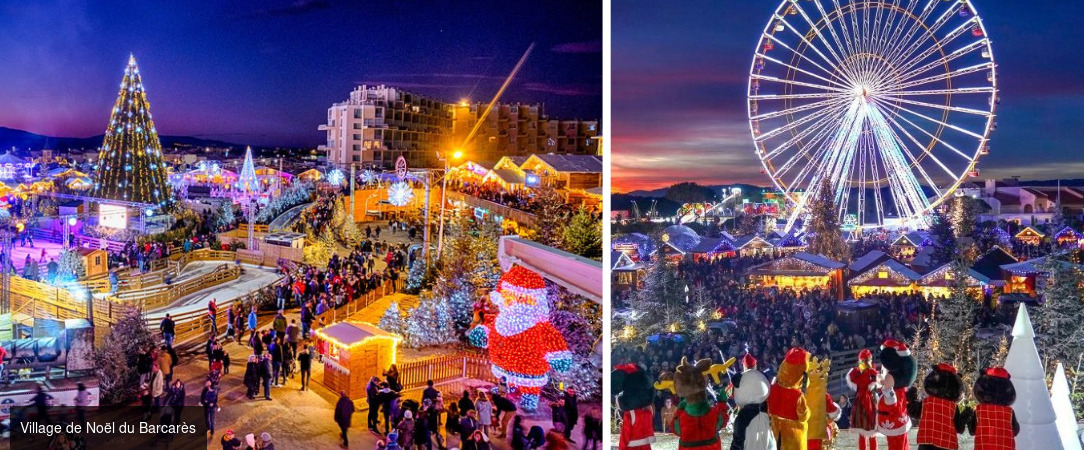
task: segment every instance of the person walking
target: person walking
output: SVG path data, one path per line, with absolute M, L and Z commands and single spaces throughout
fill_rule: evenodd
M 398 443 L 404 449 L 413 450 L 415 430 L 416 425 L 413 419 L 413 413 L 409 410 L 404 411 L 402 420 L 396 425 L 395 429 L 398 433 L 399 438 Z
M 473 408 L 465 412 L 459 422 L 459 430 L 461 441 L 461 445 L 471 439 L 471 437 L 478 428 L 477 413 Z
M 306 391 L 308 383 L 311 376 L 311 360 L 312 362 L 311 346 L 307 344 L 302 352 L 298 355 L 298 359 L 301 378 L 301 391 Z
M 208 318 L 210 322 L 211 326 L 211 337 L 218 337 L 217 316 L 217 310 L 216 299 L 212 298 L 208 303 Z
M 226 339 L 233 339 L 235 334 L 234 331 L 234 323 L 236 319 L 236 315 L 234 305 L 231 303 L 227 310 L 226 335 Z
M 577 425 L 579 416 L 578 403 L 578 398 L 574 388 L 569 386 L 562 395 L 562 399 L 564 404 L 565 416 L 567 425 L 564 431 L 564 437 L 569 442 L 576 443 L 572 438 L 572 431 Z
M 254 305 L 250 310 L 248 317 L 248 329 L 251 331 L 250 342 L 255 340 L 257 329 L 257 318 L 256 309 Z
M 581 450 L 587 450 L 590 444 L 591 450 L 598 450 L 602 440 L 602 421 L 593 410 L 592 411 L 584 416 L 584 433 L 585 439 Z
M 273 325 L 272 329 L 271 338 L 274 339 L 278 337 L 284 337 L 287 325 L 286 319 L 284 315 L 284 310 L 279 309 L 276 316 L 273 320 Z
M 163 319 L 160 324 L 160 330 L 163 336 L 163 339 L 166 345 L 171 347 L 174 340 L 175 334 L 175 324 L 171 317 L 171 316 L 168 312 Z
M 279 383 L 279 377 L 281 372 L 284 359 L 283 345 L 281 339 L 276 339 L 269 347 L 269 351 L 271 359 L 272 369 L 272 385 L 275 387 L 282 387 Z
M 478 421 L 479 429 L 488 437 L 491 431 L 493 407 L 483 390 L 479 390 L 477 394 L 477 399 L 475 402 L 475 407 L 478 414 Z
M 76 424 L 86 424 L 86 409 L 90 402 L 89 395 L 86 386 L 81 382 L 77 384 L 77 393 L 75 398 L 76 416 Z
M 206 426 L 208 430 L 207 433 L 209 436 L 213 436 L 215 429 L 215 417 L 218 407 L 218 392 L 216 388 L 210 380 L 206 381 L 200 396 L 200 403 L 203 407 Z
M 351 417 L 355 410 L 353 402 L 347 395 L 344 389 L 340 393 L 340 397 L 336 405 L 334 413 L 334 420 L 339 425 L 341 433 L 342 445 L 344 448 L 349 446 L 348 437 L 348 430 L 351 425 Z
M 246 396 L 250 399 L 255 399 L 259 389 L 259 358 L 255 355 L 250 355 L 246 364 L 246 370 L 243 379 L 244 384 L 246 387 Z
M 298 325 L 296 319 L 291 319 L 290 324 L 287 326 L 285 331 L 287 344 L 292 347 L 292 351 L 296 354 L 298 349 L 298 345 L 299 339 L 301 333 Z
M 458 407 L 460 412 L 465 415 L 467 411 L 474 410 L 475 406 L 473 401 L 470 397 L 470 393 L 469 390 L 464 390 L 461 397 L 458 401 Z
M 165 383 L 168 384 L 172 381 L 172 359 L 168 351 L 168 346 L 162 346 L 157 356 L 156 363 L 164 378 Z
M 275 447 L 272 441 L 271 435 L 267 432 L 264 432 L 261 434 L 259 450 L 275 450 Z

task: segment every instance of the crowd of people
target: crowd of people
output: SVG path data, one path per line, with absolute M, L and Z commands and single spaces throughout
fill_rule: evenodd
M 449 189 L 502 205 L 528 212 L 534 212 L 537 208 L 537 197 L 528 190 L 514 191 L 509 191 L 494 184 L 481 184 L 466 182 L 457 182 L 453 183 L 449 183 Z

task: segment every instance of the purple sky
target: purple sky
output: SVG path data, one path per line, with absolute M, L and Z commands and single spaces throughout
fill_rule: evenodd
M 130 51 L 137 57 L 159 133 L 227 140 L 239 144 L 314 146 L 324 141 L 325 133 L 317 130 L 332 103 L 345 100 L 355 84 L 387 83 L 442 99 L 488 101 L 531 42 L 537 42 L 535 50 L 502 101 L 545 102 L 547 113 L 560 118 L 600 118 L 602 5 L 566 0 L 522 4 L 490 0 L 474 2 L 365 2 L 322 0 L 298 0 L 173 2 L 101 0 L 43 0 L 39 2 L 3 2 L 0 6 L 0 56 L 0 125 L 49 135 L 84 137 L 103 133 Z

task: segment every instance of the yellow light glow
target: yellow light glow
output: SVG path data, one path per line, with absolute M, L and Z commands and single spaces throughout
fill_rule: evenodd
M 464 151 L 456 149 L 452 155 L 453 159 L 457 160 L 462 158 L 463 156 L 463 152 Z
M 464 99 L 460 101 L 459 106 L 464 107 L 468 106 L 468 101 L 465 99 Z

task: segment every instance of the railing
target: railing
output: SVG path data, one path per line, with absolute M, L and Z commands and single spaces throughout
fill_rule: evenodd
M 343 321 L 385 296 L 402 290 L 405 283 L 403 279 L 394 280 L 386 280 L 378 287 L 336 308 L 331 308 L 325 312 L 321 317 L 325 319 L 325 323 L 329 325 Z
M 449 190 L 446 195 L 449 200 L 462 202 L 472 206 L 485 208 L 492 213 L 515 221 L 522 224 L 531 225 L 535 223 L 537 219 L 536 215 L 524 211 L 466 194 Z
M 234 264 L 222 264 L 211 273 L 170 285 L 161 285 L 145 289 L 122 292 L 118 292 L 112 299 L 120 302 L 135 306 L 142 310 L 152 309 L 164 306 L 192 293 L 237 279 L 240 275 L 241 268 Z
M 856 367 L 858 360 L 858 350 L 845 350 L 843 351 L 834 352 L 830 355 L 831 363 L 831 367 L 828 379 L 828 388 L 830 394 L 837 395 L 849 391 L 845 378 L 850 369 Z
M 469 354 L 454 354 L 456 355 L 435 356 L 398 365 L 401 385 L 408 389 L 426 386 L 428 381 L 431 380 L 436 383 L 464 378 L 469 378 L 487 381 L 496 381 L 491 371 L 491 363 L 485 356 Z

